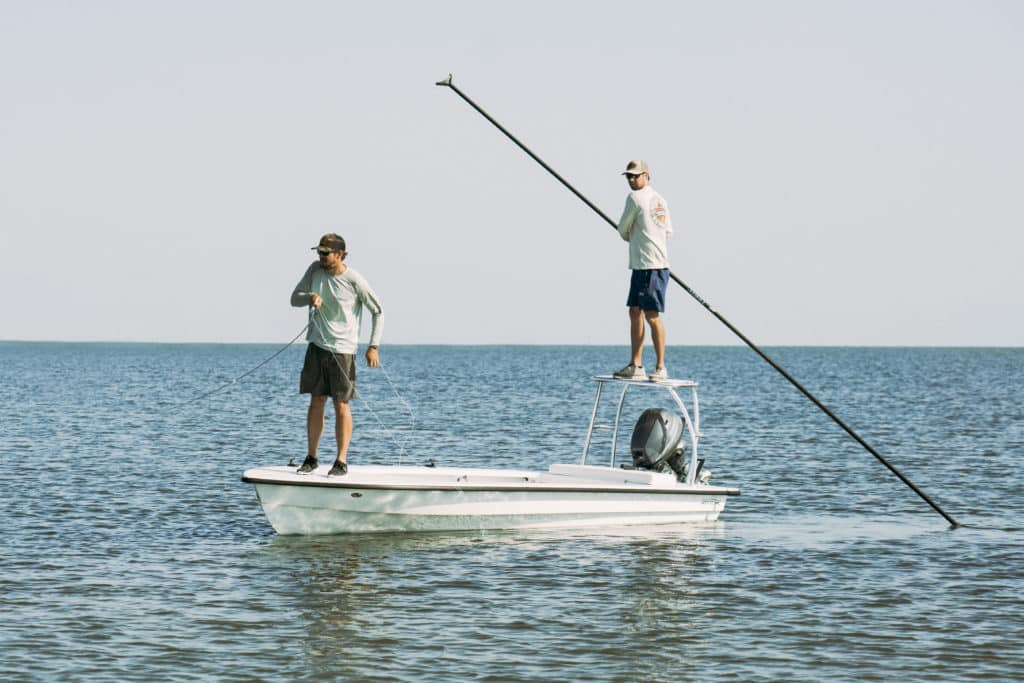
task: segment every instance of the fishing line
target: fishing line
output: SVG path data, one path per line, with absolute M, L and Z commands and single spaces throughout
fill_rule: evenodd
M 411 419 L 411 424 L 410 428 L 413 430 L 418 423 L 418 418 L 412 407 L 398 390 L 395 384 L 388 373 L 385 369 L 383 363 L 379 367 L 387 380 L 393 392 L 398 399 L 405 407 Z
M 212 395 L 236 383 L 240 380 L 262 367 L 268 363 L 297 341 L 300 337 L 304 335 L 310 326 L 311 322 L 307 323 L 294 338 L 270 356 L 251 369 L 226 383 L 212 390 L 195 397 L 183 403 L 182 405 L 187 405 Z
M 322 339 L 327 339 L 323 329 L 320 325 L 317 316 L 317 309 L 311 308 L 309 320 L 295 336 L 278 350 L 255 366 L 227 382 L 211 390 L 196 396 L 180 404 L 188 405 L 208 397 L 230 387 L 267 364 L 282 353 L 304 335 L 314 323 Z M 399 449 L 399 465 L 401 465 L 406 452 L 404 445 L 395 436 L 392 430 L 384 423 L 368 401 L 363 401 L 377 422 Z M 389 375 L 381 365 L 380 367 L 391 389 L 410 415 L 412 422 L 411 429 L 415 428 L 418 420 L 412 407 L 399 391 Z M 351 384 L 352 380 L 332 352 L 332 357 L 340 370 Z
M 364 399 L 364 403 L 371 414 L 380 426 L 387 434 L 392 441 L 399 449 L 399 465 L 402 464 L 406 451 L 403 445 L 396 437 L 393 431 L 386 425 L 373 408 L 369 401 Z M 318 309 L 311 307 L 310 314 L 310 322 L 307 326 L 313 324 L 320 335 L 322 340 L 326 340 L 327 336 L 320 322 L 320 315 L 318 315 Z M 350 383 L 354 386 L 354 382 L 333 352 L 329 351 L 330 355 L 341 372 Z M 400 399 L 404 402 L 404 398 L 399 394 L 393 384 L 391 384 L 392 388 Z M 388 373 L 384 373 L 386 378 Z M 383 368 L 383 365 L 377 367 Z

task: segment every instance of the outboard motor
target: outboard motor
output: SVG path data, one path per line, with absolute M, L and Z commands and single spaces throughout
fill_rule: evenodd
M 685 472 L 684 443 L 684 423 L 680 416 L 666 409 L 649 408 L 642 413 L 633 430 L 630 447 L 634 468 L 661 471 L 671 470 L 676 473 L 678 479 L 683 480 Z

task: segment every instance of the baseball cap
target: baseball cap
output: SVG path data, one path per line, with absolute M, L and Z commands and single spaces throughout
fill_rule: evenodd
M 312 247 L 312 249 L 322 253 L 333 251 L 346 251 L 345 241 L 340 235 L 333 233 L 329 233 L 322 236 L 317 246 Z
M 625 172 L 621 175 L 631 174 L 635 174 L 637 175 L 650 172 L 645 161 L 641 160 L 632 160 L 628 162 Z

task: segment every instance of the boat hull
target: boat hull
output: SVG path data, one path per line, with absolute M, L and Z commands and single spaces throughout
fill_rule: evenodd
M 556 465 L 548 472 L 471 470 L 454 468 L 377 467 L 352 467 L 346 477 L 327 477 L 319 472 L 304 477 L 287 468 L 263 468 L 247 471 L 242 479 L 253 484 L 268 520 L 279 535 L 445 531 L 669 524 L 716 521 L 728 497 L 740 492 L 720 487 L 678 484 L 671 476 L 651 474 L 631 480 L 619 470 Z M 570 474 L 555 472 L 560 466 Z M 586 476 L 574 476 L 581 468 Z

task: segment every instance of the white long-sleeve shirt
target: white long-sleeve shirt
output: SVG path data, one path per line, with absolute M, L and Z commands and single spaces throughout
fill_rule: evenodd
M 307 270 L 291 294 L 291 305 L 295 307 L 310 306 L 313 293 L 319 295 L 323 301 L 307 332 L 307 341 L 332 352 L 354 354 L 358 346 L 361 315 L 364 307 L 373 315 L 369 346 L 379 346 L 382 330 L 382 309 L 380 301 L 364 277 L 349 267 L 337 275 L 328 275 L 318 262 L 313 262 Z
M 671 220 L 667 202 L 648 184 L 642 189 L 633 191 L 627 196 L 624 211 L 618 225 L 618 231 L 623 240 L 629 242 L 629 267 L 634 270 L 669 268 L 667 239 L 672 233 Z

